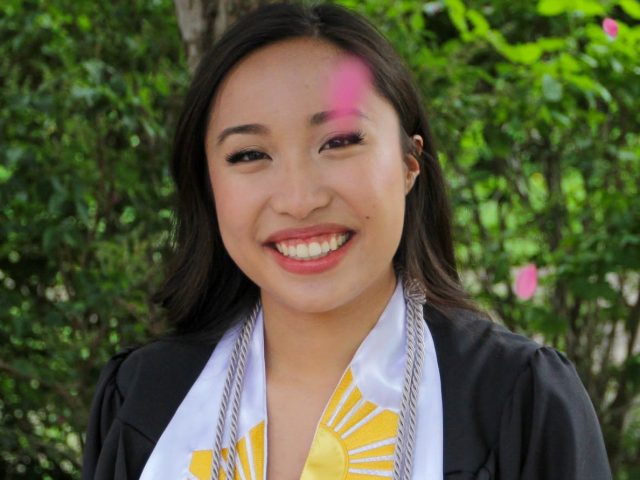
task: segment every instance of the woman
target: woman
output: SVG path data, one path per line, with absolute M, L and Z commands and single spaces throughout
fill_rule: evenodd
M 175 327 L 172 337 L 115 356 L 102 372 L 92 410 L 84 461 L 83 478 L 207 479 L 211 478 L 276 479 L 611 479 L 601 432 L 592 406 L 572 365 L 559 352 L 512 333 L 488 320 L 461 288 L 455 267 L 446 190 L 419 95 L 398 55 L 365 19 L 338 6 L 305 7 L 281 4 L 261 8 L 233 25 L 203 60 L 194 77 L 177 130 L 172 165 L 178 199 L 175 265 L 159 297 Z

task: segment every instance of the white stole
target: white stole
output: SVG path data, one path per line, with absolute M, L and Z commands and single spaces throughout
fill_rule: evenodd
M 345 480 L 391 478 L 393 467 L 392 456 L 395 445 L 395 431 L 401 400 L 406 353 L 405 306 L 402 283 L 398 281 L 395 291 L 377 323 L 360 345 L 320 418 L 301 480 Z M 240 327 L 236 325 L 225 333 L 199 376 L 185 397 L 158 441 L 143 470 L 141 480 L 209 480 L 218 409 L 232 349 Z M 260 311 L 252 336 L 242 392 L 238 430 L 236 479 L 244 480 L 266 480 L 268 450 L 263 316 Z M 429 329 L 425 328 L 425 359 L 419 391 L 416 432 L 412 480 L 431 480 L 443 478 L 443 431 L 441 385 L 434 343 Z M 223 458 L 229 445 L 228 429 L 223 438 Z

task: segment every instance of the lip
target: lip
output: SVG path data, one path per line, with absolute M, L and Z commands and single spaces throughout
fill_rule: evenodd
M 267 245 L 264 248 L 270 253 L 281 268 L 291 273 L 300 274 L 318 274 L 329 270 L 337 266 L 350 249 L 354 242 L 354 238 L 358 236 L 352 232 L 349 238 L 338 250 L 332 251 L 327 255 L 318 259 L 300 260 L 291 258 L 284 255 L 274 248 Z
M 352 233 L 354 231 L 343 225 L 337 224 L 321 224 L 302 228 L 286 229 L 275 232 L 268 237 L 263 244 L 274 244 L 281 241 L 287 240 L 304 239 L 325 234 L 342 233 Z

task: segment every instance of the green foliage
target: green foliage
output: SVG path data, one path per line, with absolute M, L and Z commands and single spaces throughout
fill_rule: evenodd
M 638 190 L 640 174 L 640 116 L 637 109 L 640 92 L 640 30 L 638 1 L 555 0 L 530 2 L 444 0 L 421 3 L 401 2 L 391 15 L 383 0 L 362 2 L 341 1 L 366 14 L 390 37 L 416 73 L 430 111 L 433 131 L 451 188 L 455 208 L 457 253 L 465 284 L 498 319 L 510 327 L 565 350 L 576 365 L 601 418 L 611 461 L 619 479 L 636 477 L 640 471 L 637 445 L 640 372 L 637 367 L 640 314 L 640 197 Z M 513 289 L 517 268 L 532 262 L 539 267 L 539 288 L 531 301 L 518 300 Z M 615 39 L 605 35 L 601 23 L 606 16 L 616 19 L 620 31 Z M 411 19 L 417 12 L 423 15 L 424 30 Z
M 640 353 L 638 349 L 640 269 L 640 119 L 637 106 L 640 95 L 640 3 L 636 0 L 562 0 L 530 2 L 441 0 L 423 2 L 375 0 L 339 2 L 366 14 L 402 53 L 423 90 L 454 204 L 457 254 L 466 287 L 506 325 L 565 350 L 576 365 L 601 419 L 617 480 L 640 476 L 638 441 L 640 434 Z M 188 78 L 172 1 L 93 2 L 6 0 L 0 6 L 0 372 L 0 478 L 77 478 L 87 411 L 100 368 L 111 354 L 162 329 L 162 324 L 148 298 L 160 279 L 171 215 L 169 208 L 172 191 L 167 169 L 172 127 Z M 517 268 L 531 262 L 539 266 L 540 284 L 532 300 L 519 300 L 512 289 Z M 619 36 L 610 39 L 600 27 L 605 15 L 618 20 Z
M 75 2 L 63 1 L 2 2 L 0 6 L 0 105 L 0 275 L 0 478 L 77 478 L 88 406 L 101 367 L 112 353 L 157 329 L 147 297 L 158 282 L 166 234 L 170 220 L 168 196 L 172 193 L 167 170 L 172 118 L 188 80 L 171 2 Z

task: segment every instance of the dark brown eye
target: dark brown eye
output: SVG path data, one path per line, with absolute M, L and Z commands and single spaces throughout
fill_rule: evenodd
M 259 151 L 253 150 L 247 150 L 230 154 L 226 156 L 227 163 L 234 163 L 249 162 L 262 159 L 265 155 L 264 153 Z
M 327 142 L 325 144 L 321 150 L 324 150 L 324 146 L 328 146 L 331 148 L 340 148 L 362 143 L 364 139 L 364 134 L 359 131 L 347 134 L 334 137 Z

